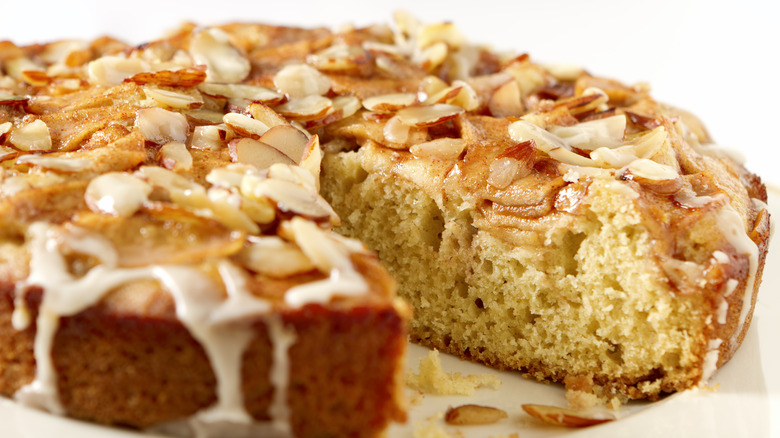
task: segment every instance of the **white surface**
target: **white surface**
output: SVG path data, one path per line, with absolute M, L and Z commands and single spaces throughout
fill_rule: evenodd
M 553 0 L 545 2 L 498 1 L 444 2 L 401 0 L 379 2 L 334 0 L 328 1 L 165 1 L 135 0 L 131 2 L 79 1 L 6 2 L 0 15 L 0 38 L 26 44 L 70 37 L 90 39 L 107 33 L 138 44 L 188 20 L 208 25 L 234 20 L 304 25 L 364 24 L 389 21 L 393 10 L 406 9 L 425 21 L 453 20 L 471 40 L 489 43 L 498 48 L 529 53 L 535 61 L 577 63 L 594 73 L 630 82 L 649 81 L 657 98 L 690 110 L 701 117 L 718 143 L 744 151 L 748 167 L 776 186 L 780 186 L 778 125 L 780 121 L 780 89 L 777 85 L 780 2 L 751 0 L 737 2 L 656 0 L 651 2 Z M 581 431 L 565 431 L 573 436 L 780 436 L 780 355 L 776 337 L 780 332 L 780 244 L 775 242 L 770 254 L 752 328 L 741 351 L 714 379 L 722 385 L 716 393 L 684 393 L 655 404 L 631 406 L 620 415 L 630 414 L 618 422 Z M 137 435 L 66 420 L 20 408 L 0 398 L 0 434 L 3 438 L 80 437 L 121 437 Z M 511 418 L 500 426 L 506 433 L 527 425 L 518 405 L 528 402 L 563 403 L 561 388 L 535 384 L 510 376 L 500 392 L 480 391 L 476 399 L 508 409 Z M 441 408 L 466 401 L 427 397 L 424 406 L 413 409 L 411 424 Z M 518 431 L 522 437 L 558 435 L 565 432 L 551 428 L 538 428 Z M 444 367 L 461 367 L 468 373 L 481 368 L 449 358 Z M 489 436 L 491 430 L 461 428 L 467 436 Z M 774 192 L 770 204 L 779 218 L 780 192 Z M 414 360 L 425 351 L 414 349 Z
M 235 20 L 304 25 L 366 24 L 389 21 L 393 11 L 404 8 L 424 21 L 453 20 L 471 40 L 489 43 L 498 48 L 529 53 L 535 61 L 577 63 L 595 74 L 613 77 L 629 83 L 649 81 L 658 99 L 692 111 L 703 119 L 717 143 L 746 151 L 748 168 L 780 187 L 780 173 L 776 172 L 774 163 L 780 158 L 780 141 L 776 132 L 779 119 L 780 87 L 776 86 L 780 56 L 777 46 L 780 41 L 780 2 L 773 0 L 710 1 L 704 0 L 656 0 L 648 2 L 557 0 L 532 2 L 483 0 L 475 1 L 454 1 L 394 0 L 381 2 L 360 0 L 284 1 L 189 0 L 185 2 L 160 0 L 135 0 L 128 2 L 39 0 L 4 2 L 0 17 L 0 38 L 27 43 L 72 37 L 90 38 L 109 33 L 129 42 L 142 43 L 178 26 L 183 21 L 212 24 Z

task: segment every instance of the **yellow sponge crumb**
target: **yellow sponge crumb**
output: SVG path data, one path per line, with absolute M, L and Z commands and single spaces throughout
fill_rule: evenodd
M 481 374 L 464 376 L 460 373 L 447 373 L 442 368 L 438 350 L 431 350 L 428 356 L 420 360 L 418 375 L 410 371 L 407 374 L 407 387 L 426 393 L 438 395 L 473 395 L 477 388 L 486 387 L 497 390 L 501 383 L 500 379 L 494 374 Z

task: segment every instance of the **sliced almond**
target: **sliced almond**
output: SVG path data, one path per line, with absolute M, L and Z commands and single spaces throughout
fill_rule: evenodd
M 525 108 L 521 100 L 521 93 L 517 81 L 511 80 L 496 89 L 489 100 L 488 107 L 491 114 L 496 117 L 519 117 L 525 112 Z
M 126 217 L 136 212 L 147 200 L 152 188 L 149 184 L 130 174 L 122 172 L 109 172 L 92 179 L 88 185 L 84 196 L 87 206 L 93 211 L 117 216 Z
M 66 157 L 54 157 L 46 155 L 36 155 L 31 154 L 18 157 L 16 161 L 17 164 L 29 164 L 48 169 L 56 170 L 64 172 L 78 172 L 88 168 L 93 165 L 93 161 L 84 158 Z
M 682 179 L 678 171 L 670 166 L 658 163 L 648 159 L 637 159 L 628 164 L 622 176 L 625 179 L 636 181 L 644 187 L 661 194 L 672 194 L 678 192 L 683 186 Z
M 203 100 L 198 96 L 162 89 L 149 87 L 144 87 L 144 94 L 159 106 L 164 108 L 185 109 L 193 109 L 198 108 L 204 104 Z
M 161 144 L 167 143 L 172 141 L 185 142 L 189 133 L 189 124 L 185 116 L 179 113 L 170 111 L 160 108 L 153 107 L 140 109 L 136 113 L 135 125 L 146 140 L 156 143 Z
M 449 52 L 448 46 L 442 42 L 438 42 L 424 48 L 420 51 L 416 52 L 412 59 L 412 61 L 418 64 L 421 68 L 427 72 L 431 72 L 444 62 Z
M 463 139 L 457 138 L 441 138 L 417 144 L 410 147 L 409 151 L 417 157 L 424 158 L 432 158 L 445 160 L 449 160 L 458 158 L 465 148 L 467 142 Z
M 206 125 L 194 127 L 190 142 L 190 147 L 194 149 L 207 150 L 217 150 L 223 148 L 232 138 L 232 131 L 225 125 Z
M 232 99 L 243 99 L 255 102 L 262 102 L 268 104 L 276 104 L 282 102 L 284 98 L 283 94 L 271 89 L 259 86 L 243 84 L 203 83 L 198 87 L 201 92 L 210 96 Z
M 139 85 L 154 84 L 161 86 L 180 87 L 194 87 L 204 82 L 206 78 L 206 71 L 202 68 L 186 68 L 175 70 L 163 70 L 152 72 L 142 72 L 138 73 L 126 79 Z
M 413 93 L 393 93 L 370 97 L 363 100 L 362 105 L 370 111 L 380 112 L 384 113 L 396 111 L 414 104 L 417 100 L 417 96 Z
M 558 426 L 571 427 L 587 427 L 615 420 L 615 418 L 607 414 L 601 414 L 587 415 L 581 412 L 558 407 L 534 404 L 525 404 L 521 406 L 525 412 L 534 417 L 547 423 Z
M 230 43 L 228 35 L 220 29 L 212 28 L 196 32 L 191 38 L 189 51 L 196 63 L 206 66 L 206 80 L 210 82 L 233 83 L 239 82 L 247 77 L 251 69 L 249 61 L 234 47 Z
M 193 158 L 185 144 L 180 142 L 168 142 L 160 148 L 160 160 L 163 167 L 175 171 L 187 171 L 192 170 L 193 164 Z
M 289 157 L 296 163 L 300 162 L 307 144 L 309 140 L 304 133 L 291 125 L 279 125 L 270 129 L 259 138 L 260 141 L 277 149 Z
M 351 116 L 355 114 L 361 107 L 361 101 L 357 97 L 349 95 L 343 96 L 338 96 L 332 99 L 332 105 L 334 111 L 342 110 L 341 118 L 346 118 Z
M 432 126 L 443 123 L 456 117 L 460 114 L 464 112 L 464 109 L 458 106 L 445 104 L 433 104 L 435 105 L 417 106 L 409 107 L 399 110 L 396 116 L 400 121 L 409 126 L 425 127 Z
M 332 109 L 332 101 L 325 97 L 317 95 L 310 95 L 300 98 L 294 98 L 287 102 L 276 107 L 275 110 L 281 115 L 301 121 L 314 120 L 325 116 Z
M 509 125 L 509 133 L 511 138 L 516 142 L 521 143 L 530 140 L 534 140 L 537 148 L 543 152 L 547 152 L 555 148 L 571 149 L 567 142 L 542 128 L 532 123 L 525 120 L 518 120 Z
M 454 48 L 458 48 L 466 43 L 466 38 L 454 24 L 450 22 L 441 22 L 424 25 L 417 35 L 417 42 L 420 47 L 427 47 L 438 42 L 444 43 L 448 46 Z
M 274 201 L 280 211 L 292 213 L 314 219 L 324 220 L 336 215 L 330 206 L 313 190 L 309 190 L 298 184 L 289 181 L 276 179 L 265 179 L 260 181 L 252 187 L 251 195 L 254 198 L 266 197 Z
M 305 134 L 298 129 L 288 124 L 272 127 L 258 139 L 260 141 L 269 145 L 277 149 L 286 155 L 296 163 L 300 162 L 309 140 Z
M 583 167 L 598 167 L 598 165 L 591 159 L 578 154 L 570 150 L 562 148 L 555 148 L 548 151 L 547 154 L 551 157 L 563 163 Z
M 554 126 L 549 129 L 551 133 L 563 139 L 570 145 L 585 150 L 593 150 L 600 147 L 607 147 L 612 148 L 623 144 L 623 140 L 625 132 L 627 119 L 623 114 L 614 116 L 580 123 L 570 126 Z
M 422 79 L 419 86 L 419 94 L 421 94 L 420 100 L 424 102 L 430 102 L 430 98 L 435 95 L 448 88 L 448 84 L 441 79 L 435 76 L 429 75 Z
M 317 190 L 319 191 L 319 187 L 321 166 L 321 162 L 323 157 L 323 153 L 319 141 L 319 137 L 315 133 L 308 141 L 304 149 L 303 156 L 300 162 L 300 167 L 310 172 L 314 178 Z
M 36 70 L 26 70 L 21 73 L 21 80 L 33 86 L 42 87 L 48 85 L 52 80 L 52 78 L 42 71 Z
M 317 269 L 304 253 L 298 247 L 275 236 L 267 237 L 253 237 L 238 255 L 239 262 L 247 268 L 260 274 L 275 278 L 283 278 Z
M 398 115 L 396 115 L 389 119 L 383 128 L 383 135 L 387 145 L 389 146 L 396 145 L 405 145 L 409 139 L 410 136 L 411 126 L 404 123 Z
M 494 407 L 471 404 L 467 404 L 456 407 L 450 407 L 446 413 L 444 419 L 447 424 L 456 425 L 480 425 L 493 424 L 503 419 L 508 418 L 508 414 L 503 410 Z
M 307 56 L 306 61 L 318 69 L 326 71 L 341 72 L 353 71 L 358 69 L 370 61 L 369 55 L 363 47 L 341 44 L 337 44 L 318 52 Z
M 295 164 L 292 159 L 277 149 L 269 145 L 254 139 L 248 138 L 233 139 L 229 144 L 229 154 L 234 162 L 251 165 L 259 169 L 265 169 L 276 163 Z
M 321 96 L 325 94 L 330 90 L 331 82 L 327 76 L 321 73 L 317 69 L 305 64 L 295 64 L 286 66 L 276 73 L 273 80 L 275 87 L 292 98 L 302 98 L 313 95 L 317 95 Z
M 12 129 L 7 139 L 17 148 L 24 151 L 47 151 L 52 149 L 53 145 L 48 126 L 41 119 L 37 119 L 20 127 Z
M 288 121 L 277 113 L 270 107 L 260 102 L 253 102 L 247 106 L 247 112 L 251 115 L 253 119 L 260 121 L 270 128 L 281 125 L 287 125 Z
M 226 113 L 223 118 L 224 123 L 239 135 L 257 139 L 268 131 L 269 127 L 264 123 L 243 114 L 235 113 Z
M 125 80 L 139 73 L 149 71 L 150 67 L 145 61 L 137 58 L 129 58 L 122 56 L 104 56 L 89 63 L 87 67 L 88 76 L 90 83 L 105 86 L 112 86 L 120 84 Z
M 21 105 L 25 105 L 29 102 L 30 98 L 27 96 L 23 96 L 15 95 L 7 93 L 0 91 L 0 105 L 10 105 L 14 106 Z M 10 123 L 9 121 L 5 123 Z

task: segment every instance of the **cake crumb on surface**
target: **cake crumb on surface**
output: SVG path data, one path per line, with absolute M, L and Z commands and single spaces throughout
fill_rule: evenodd
M 426 393 L 438 395 L 473 395 L 478 388 L 485 387 L 497 390 L 501 382 L 496 374 L 485 374 L 463 375 L 457 372 L 453 373 L 447 373 L 442 368 L 438 350 L 433 349 L 428 356 L 420 360 L 419 369 L 419 374 L 415 374 L 410 370 L 407 374 L 407 387 Z
M 438 412 L 438 413 L 424 421 L 416 422 L 413 434 L 413 438 L 454 438 L 444 430 L 438 423 L 444 416 L 444 412 Z

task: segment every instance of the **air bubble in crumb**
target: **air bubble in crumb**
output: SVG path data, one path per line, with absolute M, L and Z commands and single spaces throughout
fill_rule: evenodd
M 432 350 L 427 357 L 420 360 L 418 375 L 411 371 L 407 372 L 407 386 L 412 389 L 431 394 L 440 395 L 462 395 L 469 396 L 474 394 L 477 388 L 485 387 L 497 390 L 501 383 L 500 379 L 495 374 L 481 374 L 464 376 L 460 373 L 446 373 L 441 366 L 441 360 L 437 350 Z

